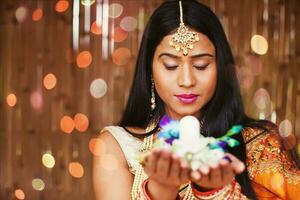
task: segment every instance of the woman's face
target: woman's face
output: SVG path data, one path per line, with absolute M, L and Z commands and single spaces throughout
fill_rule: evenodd
M 214 46 L 207 36 L 198 32 L 200 41 L 194 43 L 194 48 L 190 50 L 187 56 L 183 56 L 182 52 L 177 52 L 174 48 L 169 45 L 169 40 L 171 39 L 171 35 L 166 36 L 157 47 L 154 55 L 152 68 L 153 72 L 153 77 L 156 91 L 165 104 L 166 114 L 175 119 L 179 119 L 187 115 L 193 115 L 201 118 L 201 113 L 200 111 L 210 100 L 214 94 L 216 88 L 217 74 L 215 48 Z

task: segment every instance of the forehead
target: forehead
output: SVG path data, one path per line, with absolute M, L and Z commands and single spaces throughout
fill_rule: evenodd
M 188 55 L 188 56 L 193 55 L 195 55 L 201 53 L 209 53 L 213 55 L 215 55 L 215 48 L 213 44 L 206 35 L 196 31 L 193 31 L 197 33 L 199 37 L 199 41 L 193 43 L 194 47 L 194 48 L 189 50 Z M 157 47 L 156 51 L 159 52 L 166 52 L 179 56 L 183 56 L 182 51 L 178 52 L 173 47 L 169 45 L 169 42 L 172 36 L 172 34 L 164 37 L 160 44 Z

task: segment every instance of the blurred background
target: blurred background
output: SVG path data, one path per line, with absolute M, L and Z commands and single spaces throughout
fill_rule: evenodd
M 94 199 L 91 176 L 92 156 L 105 151 L 105 146 L 96 137 L 104 126 L 117 123 L 125 106 L 132 80 L 139 44 L 145 26 L 153 10 L 164 0 L 1 0 L 0 9 L 0 162 L 0 200 L 18 199 L 47 200 L 74 199 Z M 300 146 L 296 138 L 300 136 L 300 0 L 201 0 L 217 14 L 224 27 L 236 59 L 236 66 L 247 113 L 254 118 L 267 119 L 279 125 L 280 134 L 287 149 L 295 148 L 294 156 L 300 153 Z M 114 171 L 116 166 L 106 166 L 106 161 L 116 159 L 108 154 L 101 159 L 104 168 Z

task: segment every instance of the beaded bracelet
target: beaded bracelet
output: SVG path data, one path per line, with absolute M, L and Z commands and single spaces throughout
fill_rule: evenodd
M 222 187 L 211 190 L 204 192 L 202 192 L 196 189 L 194 184 L 192 183 L 191 182 L 191 186 L 193 194 L 197 197 L 205 200 L 206 199 L 212 199 L 217 196 L 224 192 L 225 188 L 226 187 Z

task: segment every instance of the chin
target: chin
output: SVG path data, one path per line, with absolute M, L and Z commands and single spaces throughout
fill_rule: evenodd
M 198 113 L 200 109 L 180 109 L 182 110 L 178 110 L 177 112 L 180 116 L 195 115 Z

